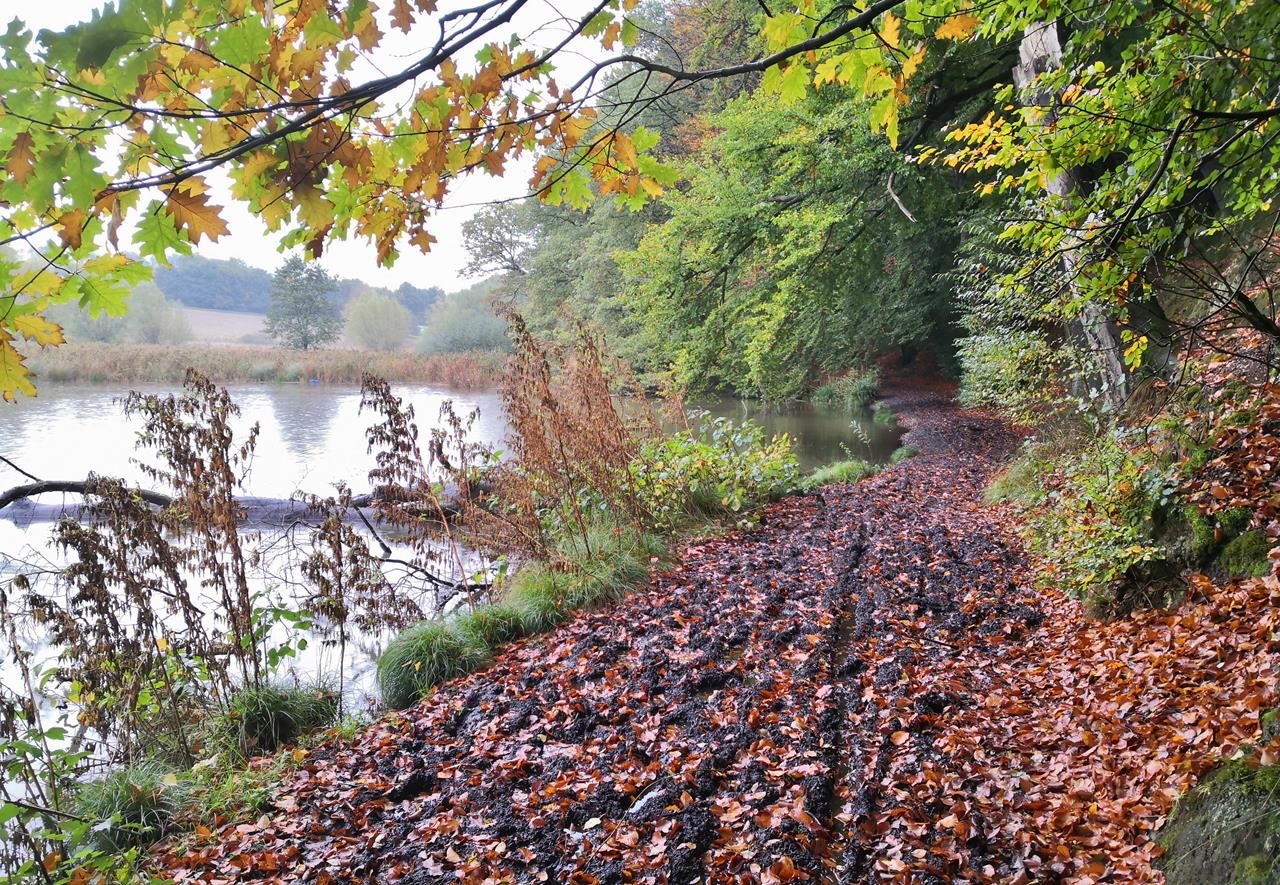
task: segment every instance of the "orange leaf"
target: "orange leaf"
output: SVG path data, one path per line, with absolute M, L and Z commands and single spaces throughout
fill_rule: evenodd
M 165 202 L 165 209 L 172 217 L 177 228 L 187 230 L 189 240 L 196 244 L 203 236 L 215 242 L 220 236 L 227 234 L 229 230 L 220 213 L 222 207 L 209 203 L 203 180 L 197 177 L 180 182 L 169 194 Z

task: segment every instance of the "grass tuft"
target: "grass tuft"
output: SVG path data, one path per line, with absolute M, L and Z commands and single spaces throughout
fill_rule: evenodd
M 74 809 L 79 817 L 98 822 L 94 829 L 94 841 L 100 850 L 114 852 L 149 844 L 169 832 L 175 819 L 189 803 L 190 788 L 178 779 L 176 772 L 166 764 L 152 760 L 145 760 L 125 768 L 111 772 L 102 779 L 81 784 L 75 794 Z
M 295 743 L 306 734 L 323 729 L 334 721 L 337 711 L 337 694 L 322 687 L 298 687 L 267 685 L 260 688 L 244 689 L 232 697 L 227 712 L 214 719 L 212 743 L 242 757 L 264 752 L 269 753 L 283 745 Z
M 806 490 L 811 490 L 822 486 L 843 483 L 853 483 L 874 475 L 879 472 L 879 468 L 865 461 L 853 459 L 833 463 L 817 469 L 802 481 L 801 487 Z
M 812 393 L 811 400 L 817 405 L 829 408 L 842 408 L 851 412 L 863 411 L 870 405 L 879 391 L 880 383 L 879 368 L 873 367 L 864 371 L 852 370 L 841 377 L 819 387 Z
M 904 446 L 896 449 L 890 456 L 890 464 L 897 465 L 917 455 L 918 451 L 912 447 Z
M 473 671 L 489 660 L 489 649 L 457 629 L 454 625 L 440 621 L 424 621 L 409 627 L 387 645 L 377 664 L 377 683 L 384 702 L 393 709 L 405 709 L 420 700 L 431 687 L 447 679 Z

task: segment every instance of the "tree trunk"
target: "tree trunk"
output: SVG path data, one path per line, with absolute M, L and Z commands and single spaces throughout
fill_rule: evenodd
M 1098 392 L 1107 408 L 1113 412 L 1123 405 L 1130 393 L 1130 376 L 1125 364 L 1119 328 L 1106 306 L 1087 301 L 1077 322 L 1073 324 L 1072 333 L 1078 336 L 1086 350 L 1096 357 Z M 1050 108 L 1057 102 L 1057 95 L 1035 91 L 1035 81 L 1041 73 L 1061 67 L 1061 49 L 1056 22 L 1042 22 L 1029 25 L 1019 46 L 1019 62 L 1012 71 L 1015 84 L 1022 93 L 1023 104 Z M 1074 233 L 1067 236 L 1061 261 L 1067 284 L 1075 295 L 1079 293 L 1079 278 L 1085 244 L 1082 237 Z M 1051 195 L 1067 201 L 1079 189 L 1081 182 L 1075 170 L 1065 170 L 1048 182 L 1047 189 Z M 1045 126 L 1053 123 L 1053 113 L 1045 115 Z

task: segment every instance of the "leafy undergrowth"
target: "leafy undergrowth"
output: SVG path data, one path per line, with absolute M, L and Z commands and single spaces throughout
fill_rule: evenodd
M 1215 760 L 1259 736 L 1259 713 L 1274 704 L 1280 583 L 1270 577 L 1218 588 L 1202 581 L 1182 609 L 1099 624 L 1083 620 L 1078 603 L 1034 586 L 1005 511 L 980 504 L 982 489 L 1017 441 L 997 420 L 951 409 L 937 393 L 892 399 L 920 455 L 875 477 L 773 505 L 760 528 L 687 548 L 681 566 L 606 611 L 582 614 L 547 635 L 511 645 L 487 669 L 448 683 L 407 713 L 384 720 L 353 740 L 313 751 L 264 817 L 164 845 L 154 856 L 155 869 L 183 881 L 575 882 L 802 881 L 1154 881 L 1152 837 L 1177 796 Z

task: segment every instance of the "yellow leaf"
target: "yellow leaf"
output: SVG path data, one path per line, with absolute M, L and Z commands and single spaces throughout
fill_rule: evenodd
M 979 19 L 971 15 L 962 13 L 950 17 L 934 32 L 934 37 L 938 39 L 959 40 L 965 40 L 969 37 L 980 23 Z
M 333 222 L 334 216 L 334 206 L 317 187 L 309 185 L 303 185 L 294 190 L 295 203 L 299 207 L 301 220 L 315 231 L 327 226 Z
M 925 46 L 920 46 L 907 60 L 903 62 L 902 71 L 902 76 L 904 80 L 909 80 L 919 67 L 923 60 L 925 55 Z
M 60 216 L 57 222 L 59 239 L 65 247 L 75 250 L 80 248 L 87 217 L 87 213 L 82 209 L 75 209 Z
M 892 12 L 886 12 L 882 25 L 881 36 L 886 43 L 891 47 L 895 49 L 900 47 L 901 24 L 900 20 L 894 16 Z
M 6 328 L 0 325 L 0 397 L 9 402 L 16 402 L 16 395 L 35 396 L 37 391 L 31 381 L 31 373 L 26 367 L 22 356 L 12 345 L 12 336 Z
M 33 313 L 15 317 L 12 322 L 12 326 L 15 331 L 29 341 L 33 341 L 41 347 L 62 345 L 65 341 L 62 328 L 57 324 L 38 314 Z
M 169 192 L 164 205 L 179 230 L 186 228 L 189 241 L 197 244 L 203 236 L 214 242 L 222 235 L 230 232 L 220 213 L 221 207 L 208 202 L 208 198 L 203 180 L 197 176 L 180 183 Z
M 177 776 L 173 773 L 168 773 L 162 779 L 162 784 L 167 787 L 176 787 L 178 784 Z
M 635 169 L 638 161 L 636 149 L 631 139 L 623 133 L 619 132 L 615 135 L 612 145 L 612 152 L 616 160 L 616 164 L 626 169 Z

